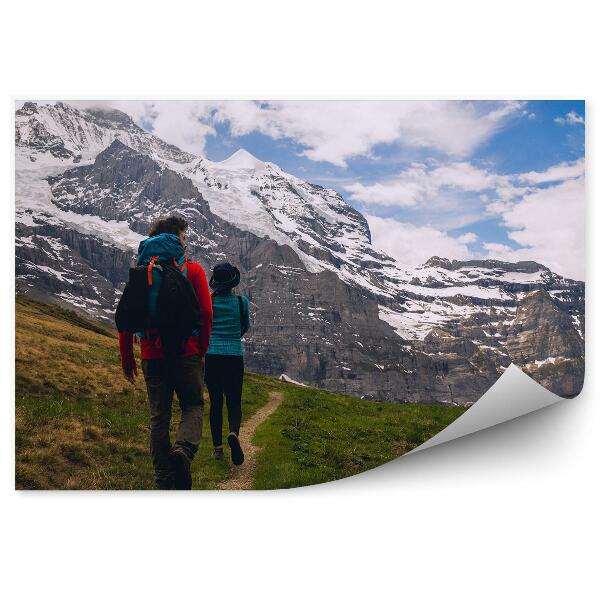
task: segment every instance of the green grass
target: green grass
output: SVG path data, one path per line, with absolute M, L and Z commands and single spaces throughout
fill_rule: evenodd
M 148 408 L 142 375 L 132 385 L 125 381 L 120 370 L 118 345 L 114 331 L 57 307 L 18 296 L 16 302 L 16 484 L 19 489 L 153 489 L 153 474 L 148 448 Z M 460 415 L 464 409 L 440 406 L 383 404 L 346 397 L 310 388 L 286 384 L 270 378 L 246 372 L 243 395 L 243 420 L 249 419 L 267 400 L 271 391 L 281 392 L 285 398 L 274 414 L 259 427 L 254 437 L 254 444 L 261 446 L 254 485 L 258 489 L 288 488 L 339 479 L 377 466 L 410 450 L 442 429 Z M 201 445 L 193 465 L 193 484 L 195 489 L 213 489 L 232 473 L 229 461 L 213 461 L 208 418 L 208 400 L 205 392 L 205 418 Z M 178 404 L 174 401 L 173 435 L 179 419 Z
M 255 489 L 269 489 L 288 488 L 322 483 L 353 475 L 378 466 L 411 450 L 440 431 L 464 412 L 464 408 L 441 406 L 385 404 L 337 395 L 319 390 L 284 385 L 284 401 L 270 419 L 258 427 L 253 442 L 261 447 L 255 479 Z
M 113 331 L 85 320 L 70 311 L 18 296 L 16 307 L 16 487 L 31 489 L 153 489 L 153 476 L 148 447 L 149 430 L 148 426 L 149 414 L 143 378 L 139 376 L 133 387 L 121 375 L 117 340 Z M 212 445 L 208 423 L 208 401 L 205 401 L 205 420 L 201 445 L 193 466 L 194 488 L 212 489 L 231 472 L 227 461 L 217 462 L 212 459 Z M 247 374 L 243 396 L 244 421 L 267 401 L 269 391 L 261 377 Z M 172 424 L 173 438 L 179 418 L 178 404 L 175 399 Z

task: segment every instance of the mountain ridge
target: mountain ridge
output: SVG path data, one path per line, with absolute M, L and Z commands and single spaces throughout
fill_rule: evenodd
M 511 361 L 526 367 L 541 358 L 510 356 L 509 328 L 530 291 L 542 290 L 558 308 L 560 326 L 547 334 L 552 337 L 567 337 L 577 348 L 568 359 L 577 373 L 574 380 L 583 381 L 583 347 L 573 341 L 584 336 L 584 284 L 562 277 L 536 262 L 510 263 L 490 260 L 454 261 L 434 256 L 423 265 L 407 268 L 372 247 L 367 220 L 335 192 L 288 174 L 275 165 L 238 150 L 229 166 L 185 153 L 132 125 L 120 114 L 88 113 L 61 103 L 48 110 L 28 102 L 17 113 L 17 288 L 26 293 L 45 294 L 108 321 L 127 277 L 127 266 L 151 222 L 159 215 L 178 211 L 190 222 L 189 251 L 207 268 L 225 257 L 238 263 L 243 273 L 247 293 L 254 300 L 257 324 L 246 344 L 249 360 L 260 373 L 279 375 L 284 372 L 298 380 L 339 392 L 398 401 L 471 403 L 492 384 Z M 544 374 L 545 386 L 561 393 L 559 376 Z M 542 346 L 563 347 L 557 340 L 542 342 Z M 267 348 L 269 344 L 282 349 L 280 357 Z M 434 331 L 446 332 L 441 338 L 428 335 Z

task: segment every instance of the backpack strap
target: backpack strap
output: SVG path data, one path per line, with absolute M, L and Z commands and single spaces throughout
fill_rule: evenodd
M 185 274 L 185 271 L 187 267 L 187 259 L 184 259 L 183 264 L 182 262 L 181 268 L 179 265 L 176 259 L 172 259 L 174 260 L 172 261 L 175 267 Z
M 159 257 L 160 256 L 152 256 L 148 266 L 147 273 L 147 277 L 148 285 L 152 287 L 152 270 L 157 259 L 158 261 Z
M 240 333 L 242 336 L 242 334 L 244 327 L 244 310 L 242 296 L 237 296 L 239 306 L 240 322 Z

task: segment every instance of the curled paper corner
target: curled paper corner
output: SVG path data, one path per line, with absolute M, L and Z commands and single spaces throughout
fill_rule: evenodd
M 564 399 L 551 392 L 535 381 L 521 370 L 518 366 L 511 364 L 508 368 L 489 390 L 462 415 L 443 430 L 407 454 L 415 453 L 519 417 L 526 414 L 559 402 Z

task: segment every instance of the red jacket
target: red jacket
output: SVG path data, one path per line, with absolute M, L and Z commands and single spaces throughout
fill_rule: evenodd
M 212 300 L 205 273 L 201 265 L 188 259 L 187 264 L 187 277 L 194 289 L 199 303 L 202 323 L 199 336 L 191 336 L 185 344 L 183 356 L 186 357 L 198 354 L 203 357 L 208 349 L 211 332 L 213 315 L 212 308 Z M 133 333 L 119 332 L 119 343 L 121 358 L 121 365 L 124 370 L 129 371 L 136 365 L 133 350 Z M 165 358 L 161 347 L 156 345 L 156 340 L 151 340 L 147 338 L 141 338 L 140 343 L 142 359 L 148 359 Z

